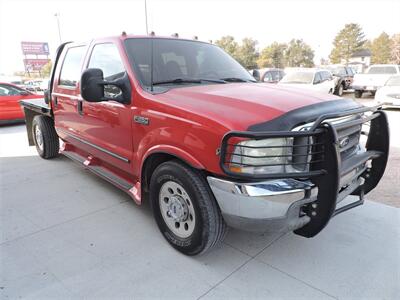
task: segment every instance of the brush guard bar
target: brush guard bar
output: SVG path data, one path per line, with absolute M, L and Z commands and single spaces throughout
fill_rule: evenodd
M 233 131 L 226 134 L 222 141 L 220 156 L 220 166 L 227 176 L 236 180 L 251 181 L 259 181 L 269 179 L 279 179 L 290 178 L 302 180 L 309 180 L 318 187 L 318 193 L 317 200 L 302 207 L 301 213 L 310 217 L 310 222 L 301 228 L 297 229 L 294 233 L 307 237 L 313 237 L 323 229 L 332 217 L 364 203 L 364 195 L 376 187 L 384 173 L 388 159 L 389 147 L 389 132 L 387 116 L 379 107 L 363 107 L 339 113 L 325 114 L 319 117 L 307 131 L 263 132 L 243 132 Z M 239 145 L 233 143 L 232 139 L 238 141 L 245 139 L 258 140 L 271 138 L 290 138 L 294 140 L 298 138 L 306 138 L 307 142 L 302 144 L 285 145 L 282 147 L 291 147 L 292 160 L 278 165 L 294 167 L 299 164 L 306 170 L 304 171 L 257 174 L 235 172 L 230 169 L 232 155 L 242 156 L 232 150 Z M 355 144 L 346 145 L 342 143 L 343 137 L 355 135 L 359 129 L 360 134 L 368 135 L 364 150 L 359 148 L 357 139 Z M 359 200 L 344 206 L 338 207 L 338 203 L 349 195 L 357 195 Z M 333 119 L 343 118 L 355 116 L 351 120 L 338 123 L 332 122 Z M 361 132 L 362 125 L 370 121 L 370 129 L 368 133 Z M 354 146 L 358 147 L 351 155 L 345 157 L 345 151 Z M 257 167 L 271 165 L 243 164 L 234 162 L 237 165 Z M 293 154 L 297 154 L 302 159 L 301 163 L 295 161 Z M 302 147 L 307 148 L 307 153 L 297 151 Z

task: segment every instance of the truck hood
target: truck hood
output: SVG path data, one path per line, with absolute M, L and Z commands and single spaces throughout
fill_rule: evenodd
M 205 118 L 221 125 L 231 130 L 247 130 L 250 126 L 272 120 L 294 110 L 310 106 L 309 116 L 313 115 L 312 111 L 322 102 L 340 101 L 353 103 L 357 106 L 354 101 L 342 99 L 333 95 L 317 93 L 290 87 L 265 84 L 261 83 L 232 83 L 228 84 L 205 85 L 175 88 L 157 96 L 158 100 L 163 102 L 167 106 L 175 108 L 171 113 L 181 110 L 183 113 L 180 117 L 186 118 L 195 116 Z M 336 108 L 331 105 L 329 107 L 326 112 L 334 112 Z

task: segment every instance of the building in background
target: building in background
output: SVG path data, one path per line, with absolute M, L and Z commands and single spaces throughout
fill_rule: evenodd
M 353 54 L 349 60 L 349 61 L 348 65 L 351 66 L 353 70 L 354 70 L 358 73 L 363 73 L 365 69 L 369 67 L 371 62 L 371 51 L 367 49 L 363 49 L 357 51 Z

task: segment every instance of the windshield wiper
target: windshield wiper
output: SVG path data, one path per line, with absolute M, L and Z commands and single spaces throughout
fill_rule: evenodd
M 255 80 L 251 80 L 242 78 L 234 77 L 228 77 L 226 78 L 221 78 L 221 80 L 228 82 L 256 82 Z
M 210 79 L 202 78 L 198 79 L 192 78 L 176 78 L 176 79 L 160 81 L 154 82 L 153 85 L 170 84 L 192 83 L 199 83 L 199 84 L 203 82 L 223 83 L 226 83 L 226 81 L 217 79 Z

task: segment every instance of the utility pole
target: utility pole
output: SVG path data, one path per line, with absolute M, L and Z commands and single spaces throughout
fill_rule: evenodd
M 60 13 L 55 13 L 54 16 L 56 17 L 58 29 L 59 41 L 61 45 L 62 42 L 61 34 L 60 25 L 60 20 L 59 22 Z
M 147 36 L 149 34 L 148 31 L 148 25 L 147 10 L 147 0 L 144 0 L 145 6 L 145 18 L 146 28 L 146 32 Z

